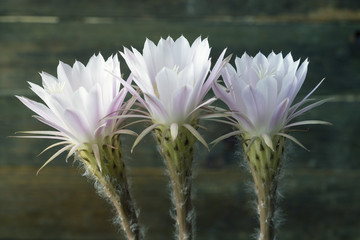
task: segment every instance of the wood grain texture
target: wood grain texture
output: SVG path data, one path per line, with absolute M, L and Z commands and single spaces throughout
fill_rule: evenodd
M 297 59 L 309 58 L 310 62 L 308 76 L 300 93 L 302 97 L 325 76 L 324 84 L 315 92 L 318 97 L 334 96 L 334 100 L 308 113 L 303 119 L 319 119 L 333 122 L 333 127 L 316 126 L 305 132 L 293 133 L 312 152 L 307 152 L 289 143 L 286 158 L 288 174 L 284 176 L 280 189 L 284 199 L 279 203 L 285 218 L 279 234 L 279 240 L 337 240 L 360 239 L 360 189 L 358 185 L 360 178 L 360 126 L 360 79 L 359 0 L 335 0 L 331 1 L 315 0 L 295 1 L 283 0 L 275 1 L 253 0 L 244 1 L 232 0 L 182 0 L 168 1 L 116 0 L 98 1 L 76 0 L 0 0 L 0 232 L 0 240 L 85 240 L 122 239 L 116 227 L 112 225 L 113 213 L 108 204 L 95 193 L 93 183 L 81 176 L 81 170 L 66 163 L 61 156 L 36 176 L 38 169 L 51 153 L 36 157 L 50 142 L 40 140 L 8 138 L 18 130 L 44 130 L 45 126 L 31 119 L 32 112 L 21 104 L 13 95 L 24 95 L 37 99 L 28 88 L 26 81 L 41 84 L 41 79 L 37 72 L 44 71 L 56 75 L 56 67 L 59 60 L 72 65 L 75 59 L 86 63 L 91 55 L 100 52 L 107 57 L 126 47 L 134 46 L 141 51 L 145 38 L 156 41 L 161 37 L 185 35 L 192 42 L 197 36 L 208 37 L 212 49 L 211 56 L 214 60 L 226 46 L 229 53 L 239 56 L 245 51 L 250 54 L 276 52 L 291 53 Z M 194 203 L 197 214 L 197 240 L 249 240 L 258 224 L 253 208 L 250 178 L 239 166 L 240 155 L 235 138 L 220 143 L 210 152 L 198 147 L 194 183 Z M 163 164 L 155 148 L 153 139 L 149 135 L 131 156 L 129 150 L 134 138 L 123 138 L 126 160 L 129 166 L 133 193 L 140 211 L 140 221 L 146 226 L 147 240 L 172 240 L 173 221 L 169 215 L 170 204 L 167 177 L 163 170 Z M 222 125 L 206 123 L 205 139 L 209 142 L 231 129 Z M 47 23 L 41 23 L 35 17 L 51 16 Z M 122 61 L 122 70 L 126 75 L 130 72 Z M 134 130 L 139 132 L 144 126 L 137 126 Z
M 36 177 L 37 168 L 31 167 L 0 167 L 0 239 L 122 239 L 116 229 L 111 223 L 112 211 L 105 201 L 96 195 L 91 182 L 82 177 L 80 169 L 64 167 L 48 167 Z M 301 169 L 286 176 L 280 190 L 285 197 L 280 205 L 285 213 L 286 222 L 281 228 L 279 239 L 291 239 L 295 240 L 310 239 L 356 239 L 359 232 L 360 222 L 357 217 L 360 213 L 360 193 L 358 188 L 352 188 L 352 184 L 360 180 L 359 171 L 353 170 L 346 171 L 314 170 Z M 239 169 L 227 169 L 219 170 L 199 169 L 194 180 L 194 204 L 197 211 L 197 239 L 248 239 L 257 225 L 255 215 L 250 203 L 252 194 L 246 190 L 249 186 L 249 175 Z M 140 220 L 147 228 L 147 239 L 170 239 L 172 234 L 172 221 L 169 215 L 170 200 L 168 196 L 167 177 L 161 168 L 135 168 L 130 171 L 133 195 L 141 212 Z

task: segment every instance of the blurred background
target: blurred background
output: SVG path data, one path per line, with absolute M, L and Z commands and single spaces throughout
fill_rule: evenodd
M 184 35 L 191 42 L 199 36 L 208 37 L 212 49 L 211 56 L 214 61 L 226 46 L 227 54 L 234 53 L 231 63 L 245 51 L 253 56 L 259 51 L 268 54 L 272 51 L 292 54 L 295 59 L 310 59 L 308 75 L 299 97 L 306 95 L 323 77 L 327 78 L 313 96 L 319 99 L 332 97 L 331 101 L 304 115 L 301 119 L 316 119 L 330 121 L 335 126 L 312 126 L 294 134 L 311 152 L 306 151 L 291 142 L 287 146 L 284 168 L 285 173 L 280 188 L 283 197 L 280 204 L 283 220 L 278 236 L 279 240 L 311 240 L 360 239 L 360 158 L 360 2 L 356 0 L 305 0 L 301 1 L 285 0 L 272 1 L 260 0 L 152 0 L 103 0 L 99 1 L 71 0 L 0 0 L 0 208 L 0 239 L 66 239 L 70 240 L 122 239 L 116 227 L 111 224 L 113 215 L 109 205 L 94 192 L 93 183 L 81 176 L 82 172 L 75 164 L 65 162 L 65 156 L 60 156 L 36 176 L 37 171 L 51 153 L 37 156 L 50 142 L 41 140 L 8 138 L 18 130 L 47 129 L 31 117 L 33 113 L 20 103 L 13 95 L 21 95 L 36 99 L 28 88 L 27 81 L 42 83 L 38 72 L 44 71 L 56 76 L 56 68 L 59 60 L 72 65 L 75 59 L 86 63 L 93 54 L 100 52 L 107 57 L 126 47 L 132 46 L 141 51 L 146 37 L 156 42 L 162 37 Z M 250 175 L 242 166 L 243 158 L 236 139 L 230 139 L 220 143 L 209 152 L 199 145 L 194 170 L 194 204 L 197 211 L 196 239 L 219 240 L 250 239 L 258 223 L 253 207 Z M 154 147 L 154 140 L 149 135 L 131 155 L 129 149 L 134 141 L 131 137 L 123 139 L 133 194 L 141 211 L 140 220 L 146 227 L 147 239 L 163 240 L 172 238 L 173 223 L 168 211 L 171 205 L 167 177 L 164 173 L 162 160 Z M 203 133 L 208 142 L 231 130 L 226 126 L 206 122 L 209 131 Z M 122 73 L 129 74 L 126 65 L 122 62 Z M 144 127 L 138 126 L 138 132 Z

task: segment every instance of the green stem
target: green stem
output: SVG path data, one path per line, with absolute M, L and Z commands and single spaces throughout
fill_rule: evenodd
M 101 149 L 99 149 L 101 162 L 101 170 L 91 146 L 85 145 L 79 152 L 82 161 L 93 177 L 101 186 L 100 191 L 108 199 L 115 209 L 119 220 L 118 221 L 128 240 L 138 240 L 142 239 L 135 207 L 130 194 L 125 170 L 125 166 L 121 158 L 121 148 L 120 143 L 117 137 L 113 137 L 108 143 L 103 145 Z
M 177 235 L 179 240 L 193 240 L 193 218 L 192 213 L 193 209 L 191 197 L 192 167 L 194 144 L 195 146 L 196 138 L 184 127 L 179 128 L 179 132 L 177 138 L 173 141 L 171 138 L 169 131 L 162 127 L 155 128 L 155 136 L 158 143 L 170 176 L 173 194 L 173 202 L 175 206 L 176 212 Z
M 249 151 L 246 154 L 254 181 L 257 195 L 258 211 L 259 215 L 260 229 L 259 240 L 273 240 L 275 237 L 275 229 L 274 214 L 276 210 L 277 202 L 277 195 L 278 177 L 281 167 L 281 160 L 283 152 L 284 140 L 282 137 L 274 137 L 272 140 L 275 147 L 274 151 L 267 146 L 264 141 L 258 138 L 253 143 L 249 148 L 248 144 L 244 142 L 244 149 Z M 248 140 L 248 136 L 244 134 L 243 138 Z

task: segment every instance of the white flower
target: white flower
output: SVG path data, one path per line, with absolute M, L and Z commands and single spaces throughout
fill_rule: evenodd
M 174 41 L 171 37 L 164 39 L 160 39 L 157 45 L 147 39 L 144 44 L 143 55 L 134 48 L 132 52 L 126 48 L 122 54 L 133 75 L 133 79 L 144 95 L 144 99 L 137 97 L 142 105 L 147 109 L 154 124 L 152 129 L 160 124 L 169 127 L 172 134 L 173 139 L 177 137 L 178 127 L 183 126 L 189 128 L 198 115 L 198 110 L 202 107 L 212 103 L 215 99 L 215 97 L 204 102 L 204 98 L 210 89 L 213 83 L 218 77 L 223 66 L 227 63 L 228 59 L 223 61 L 225 50 L 222 53 L 210 73 L 211 61 L 209 57 L 210 53 L 210 48 L 207 39 L 203 40 L 199 37 L 194 42 L 191 47 L 186 37 L 182 36 Z M 195 133 L 194 129 L 190 129 Z
M 127 92 L 125 88 L 120 90 L 120 83 L 119 78 L 121 78 L 120 65 L 117 56 L 109 57 L 106 62 L 101 54 L 92 56 L 85 67 L 81 62 L 76 61 L 72 67 L 64 63 L 60 62 L 57 68 L 57 78 L 44 72 L 40 74 L 42 78 L 42 87 L 33 83 L 29 82 L 32 91 L 38 95 L 45 104 L 34 101 L 25 97 L 17 96 L 22 103 L 37 114 L 36 118 L 40 121 L 55 129 L 55 131 L 31 131 L 21 132 L 30 135 L 22 137 L 54 139 L 61 141 L 52 145 L 45 150 L 58 145 L 65 145 L 44 164 L 45 165 L 61 153 L 69 149 L 69 158 L 82 144 L 97 145 L 101 145 L 106 137 L 115 133 L 120 120 L 109 118 L 103 119 L 107 116 L 112 116 L 117 115 L 119 110 L 122 106 Z
M 244 52 L 243 57 L 235 59 L 236 70 L 229 64 L 222 70 L 222 75 L 226 88 L 219 84 L 214 84 L 213 89 L 217 97 L 227 104 L 232 112 L 234 117 L 238 122 L 240 129 L 252 138 L 262 138 L 269 147 L 272 148 L 271 138 L 275 135 L 281 135 L 290 139 L 298 143 L 296 139 L 285 133 L 284 130 L 293 126 L 308 124 L 327 124 L 326 122 L 313 120 L 299 122 L 290 124 L 291 120 L 309 110 L 323 103 L 324 100 L 309 105 L 299 110 L 299 108 L 318 87 L 322 81 L 302 100 L 298 103 L 292 106 L 292 104 L 304 81 L 307 73 L 308 63 L 307 59 L 299 66 L 300 60 L 294 61 L 290 53 L 284 58 L 281 53 L 275 55 L 273 52 L 267 57 L 259 52 L 255 57 L 251 57 Z

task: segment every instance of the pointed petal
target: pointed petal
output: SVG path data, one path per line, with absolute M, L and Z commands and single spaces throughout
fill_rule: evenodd
M 167 111 L 160 101 L 154 96 L 144 93 L 146 102 L 148 103 L 148 110 L 154 120 L 162 122 L 167 122 L 168 118 L 169 120 L 169 115 Z
M 72 147 L 69 151 L 66 158 L 66 163 L 70 157 L 76 152 L 80 145 L 78 144 L 73 146 Z
M 102 166 L 100 156 L 99 146 L 97 144 L 93 144 L 92 147 L 93 152 L 98 166 L 100 170 L 101 173 L 102 171 Z
M 25 97 L 20 96 L 16 96 L 24 105 L 37 114 L 42 117 L 49 120 L 50 121 L 54 121 L 55 123 L 55 116 L 47 106 L 43 104 L 32 100 Z
M 309 151 L 308 149 L 295 138 L 292 136 L 288 134 L 282 133 L 277 133 L 276 135 L 282 136 L 289 139 L 294 142 L 301 147 L 307 151 Z
M 242 91 L 242 99 L 246 107 L 246 113 L 247 119 L 248 117 L 255 126 L 257 124 L 258 116 L 259 116 L 257 106 L 254 95 L 252 89 L 253 88 L 249 85 L 247 85 Z
M 321 84 L 325 79 L 322 79 L 315 87 L 312 91 L 305 96 L 299 103 L 297 103 L 290 114 L 290 116 L 294 114 L 294 113 L 307 99 Z
M 289 98 L 286 98 L 275 108 L 271 118 L 269 122 L 269 127 L 268 131 L 276 131 L 280 129 L 274 129 L 281 126 L 284 124 L 284 123 L 286 116 L 285 114 L 287 113 L 289 106 Z
M 216 97 L 218 97 L 222 101 L 231 109 L 236 109 L 236 105 L 231 97 L 230 93 L 227 92 L 225 87 L 217 83 L 214 83 L 212 88 L 214 92 Z
M 135 132 L 131 130 L 127 129 L 122 129 L 118 130 L 112 133 L 114 135 L 121 134 L 119 135 L 124 134 L 130 135 L 137 136 L 139 135 Z
M 185 85 L 185 86 L 179 89 L 174 93 L 173 102 L 173 108 L 175 111 L 174 110 L 172 114 L 174 115 L 173 118 L 175 120 L 179 120 L 183 121 L 186 119 L 188 111 L 192 110 L 188 103 L 189 103 L 189 96 L 191 95 L 192 89 L 190 86 Z
M 151 121 L 144 119 L 141 120 L 133 121 L 125 125 L 121 126 L 121 128 L 125 128 L 134 124 L 140 123 L 143 122 L 151 122 Z
M 230 55 L 226 58 L 223 61 L 223 58 L 227 49 L 224 49 L 214 66 L 202 89 L 200 94 L 201 98 L 203 98 L 209 90 L 213 84 L 217 79 L 220 76 L 221 70 L 230 60 L 232 56 L 233 55 Z
M 202 107 L 212 104 L 212 103 L 218 99 L 215 98 L 211 98 L 207 100 L 199 105 L 193 110 L 188 114 L 186 118 L 190 117 L 191 115 Z
M 333 125 L 330 123 L 325 121 L 317 120 L 304 120 L 306 121 L 301 121 L 289 124 L 284 127 L 284 129 L 286 128 L 295 127 L 293 126 L 308 125 L 318 124 L 323 125 Z
M 235 122 L 228 121 L 217 119 L 211 119 L 213 118 L 207 119 L 206 118 L 203 120 L 209 120 L 211 121 L 223 123 L 234 127 L 237 128 L 239 128 L 239 124 L 237 123 L 233 123 Z
M 20 131 L 16 132 L 16 134 L 20 133 L 21 134 L 35 134 L 44 135 L 61 136 L 66 137 L 66 135 L 61 132 L 55 131 Z
M 205 114 L 201 116 L 200 115 L 200 119 L 205 119 L 218 118 L 229 117 L 233 115 L 230 113 L 215 113 L 211 114 L 211 113 L 209 114 Z
M 139 136 L 138 136 L 133 144 L 132 149 L 131 147 L 131 152 L 132 154 L 133 150 L 138 143 L 150 132 L 158 126 L 162 124 L 154 124 L 148 127 L 139 134 Z
M 173 93 L 174 90 L 177 89 L 178 81 L 178 74 L 174 71 L 167 68 L 163 68 L 156 76 L 155 80 L 157 85 L 159 99 L 161 102 L 165 107 L 167 109 L 171 108 Z
M 69 110 L 65 110 L 64 114 L 64 118 L 68 126 L 73 130 L 72 132 L 76 133 L 75 135 L 77 140 L 81 142 L 81 141 L 88 140 L 92 134 L 92 133 L 89 128 L 89 126 L 86 120 L 85 121 L 85 116 L 79 114 L 77 111 L 68 109 Z
M 70 132 L 69 130 L 64 128 L 64 127 L 57 125 L 57 124 L 50 121 L 40 116 L 34 115 L 33 117 L 39 121 L 55 129 L 60 131 L 61 132 L 65 134 L 63 135 L 71 139 L 76 139 L 75 135 Z
M 67 141 L 60 141 L 62 142 L 58 142 L 51 145 L 47 147 L 41 152 L 37 155 L 39 156 L 43 154 L 43 153 L 52 148 L 56 146 L 63 145 L 70 145 L 72 144 Z
M 133 118 L 137 118 L 152 119 L 152 118 L 146 115 L 136 114 L 129 114 L 125 115 L 120 115 L 112 117 L 107 117 L 107 119 L 122 119 Z
M 210 150 L 206 142 L 195 128 L 194 128 L 189 124 L 183 124 L 183 126 L 189 130 L 204 146 L 210 151 Z
M 293 114 L 288 117 L 287 122 L 288 122 L 295 118 L 312 109 L 316 107 L 321 105 L 326 102 L 330 100 L 328 99 L 324 99 L 309 105 L 303 108 L 298 111 L 293 113 Z
M 247 150 L 246 148 L 245 153 L 246 155 L 249 151 L 252 145 L 258 137 L 254 136 L 256 137 L 252 137 L 249 144 L 248 145 Z M 246 141 L 245 138 L 244 141 Z
M 65 151 L 70 149 L 72 146 L 73 145 L 68 145 L 59 150 L 48 159 L 37 172 L 38 175 L 40 171 L 48 164 L 54 159 L 58 156 Z
M 236 135 L 239 135 L 245 132 L 243 131 L 238 130 L 236 131 L 235 131 L 225 134 L 214 140 L 209 144 L 213 145 L 213 147 L 218 143 L 223 140 Z
M 18 138 L 27 138 L 42 139 L 50 139 L 61 140 L 65 141 L 69 140 L 69 139 L 65 137 L 55 136 L 38 135 L 37 135 L 31 135 L 27 136 L 13 136 L 11 137 Z
M 147 108 L 147 104 L 146 103 L 141 97 L 137 91 L 126 81 L 121 78 L 118 78 L 118 77 L 114 75 L 114 77 L 116 77 L 121 83 L 131 94 L 136 96 L 138 101 L 145 107 Z

